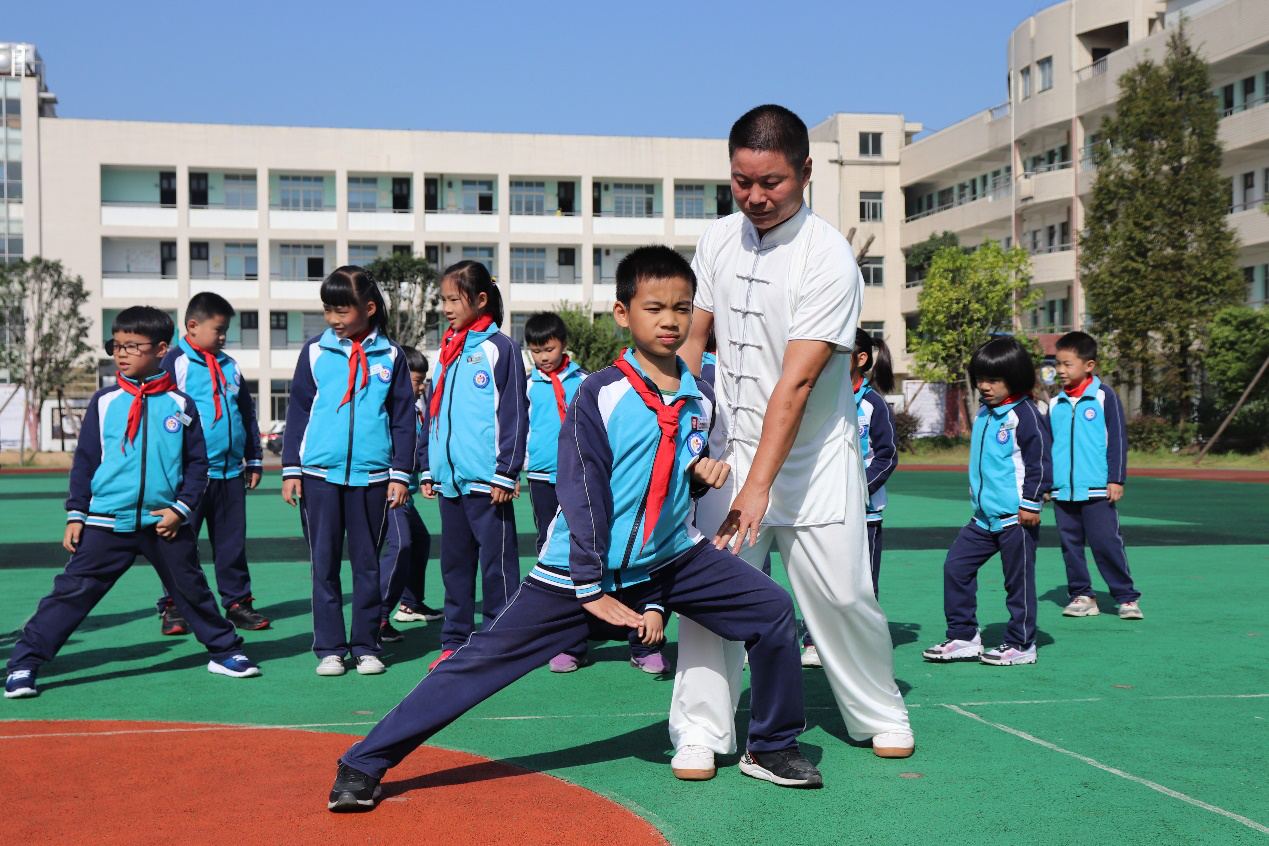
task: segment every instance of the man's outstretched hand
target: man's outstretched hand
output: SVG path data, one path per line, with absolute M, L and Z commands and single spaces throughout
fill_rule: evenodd
M 614 625 L 638 629 L 643 628 L 644 624 L 643 616 L 630 609 L 611 595 L 604 594 L 598 599 L 582 603 L 582 607 L 589 613 L 604 621 Z
M 725 549 L 734 536 L 735 541 L 732 547 L 733 554 L 739 554 L 747 538 L 751 547 L 757 544 L 759 528 L 769 504 L 769 489 L 744 485 L 734 499 L 729 513 L 719 528 L 714 540 L 715 548 Z

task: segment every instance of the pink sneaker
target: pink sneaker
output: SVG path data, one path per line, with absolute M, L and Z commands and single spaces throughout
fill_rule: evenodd
M 655 653 L 641 657 L 632 657 L 630 665 L 646 673 L 654 675 L 660 675 L 669 672 L 669 667 L 661 653 Z
M 565 653 L 561 653 L 551 659 L 548 666 L 552 673 L 569 673 L 580 669 L 581 663 L 578 658 Z

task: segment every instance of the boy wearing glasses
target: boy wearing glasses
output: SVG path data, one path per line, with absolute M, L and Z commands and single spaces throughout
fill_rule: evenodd
M 175 327 L 167 314 L 150 306 L 133 306 L 118 314 L 106 349 L 118 366 L 117 384 L 96 392 L 85 414 L 71 470 L 64 546 L 72 557 L 21 632 L 8 665 L 5 698 L 37 697 L 37 671 L 56 654 L 93 608 L 141 554 L 149 560 L 172 591 L 175 604 L 210 655 L 208 672 L 233 677 L 259 676 L 261 670 L 241 652 L 242 639 L 219 612 L 199 563 L 196 540 L 188 524 L 207 486 L 208 461 L 200 417 L 192 398 L 178 390 L 161 365 Z

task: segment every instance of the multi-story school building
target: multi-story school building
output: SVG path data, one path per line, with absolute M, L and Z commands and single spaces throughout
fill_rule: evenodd
M 156 123 L 60 118 L 33 45 L 0 43 L 0 261 L 40 255 L 61 260 L 88 283 L 94 332 L 104 337 L 117 310 L 142 301 L 178 314 L 189 296 L 205 289 L 222 294 L 240 310 L 229 343 L 256 393 L 263 427 L 284 416 L 296 356 L 305 339 L 325 328 L 317 288 L 330 269 L 398 251 L 423 255 L 439 268 L 467 257 L 487 263 L 502 287 L 508 315 L 506 330 L 519 341 L 527 314 L 568 301 L 604 311 L 613 305 L 615 265 L 632 247 L 651 242 L 669 243 L 689 256 L 708 222 L 732 211 L 725 139 L 578 136 Z M 1269 294 L 1269 218 L 1262 209 L 1269 183 L 1269 4 L 1258 0 L 1066 0 L 1022 22 L 1008 41 L 1007 101 L 915 141 L 923 127 L 897 114 L 836 114 L 811 129 L 814 174 L 806 198 L 813 210 L 851 236 L 866 279 L 863 326 L 884 336 L 896 353 L 899 372 L 908 370 L 904 328 L 915 323 L 921 281 L 905 271 L 904 251 L 936 232 L 955 231 L 964 245 L 991 238 L 1028 247 L 1045 300 L 1026 328 L 1039 334 L 1058 333 L 1083 323 L 1077 240 L 1094 176 L 1087 153 L 1101 120 L 1115 106 L 1118 76 L 1141 57 L 1163 55 L 1168 30 L 1184 16 L 1211 69 L 1231 192 L 1230 222 L 1239 234 L 1250 302 L 1263 305 Z

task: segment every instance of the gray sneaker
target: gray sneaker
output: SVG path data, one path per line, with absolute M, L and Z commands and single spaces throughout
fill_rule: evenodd
M 1074 598 L 1063 610 L 1063 615 L 1070 617 L 1081 617 L 1096 616 L 1101 613 L 1094 598 L 1081 595 Z
M 1120 619 L 1129 620 L 1139 620 L 1143 619 L 1143 614 L 1136 601 L 1132 601 L 1119 604 L 1118 609 L 1118 615 Z

